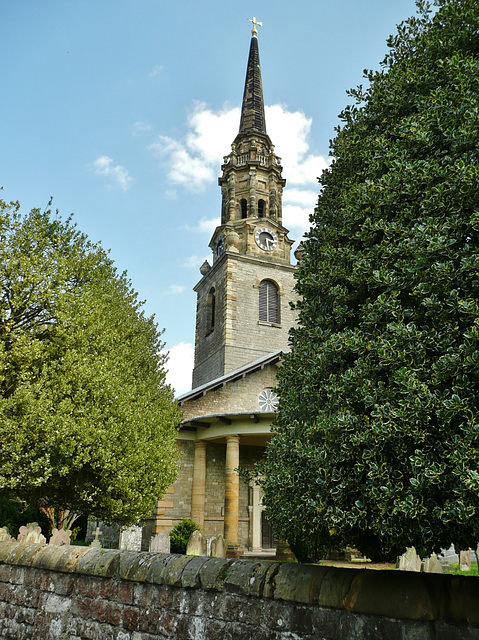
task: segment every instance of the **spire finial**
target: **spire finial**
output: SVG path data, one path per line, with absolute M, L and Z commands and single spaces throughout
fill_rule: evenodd
M 256 28 L 257 25 L 262 26 L 263 26 L 262 22 L 257 21 L 256 17 L 253 17 L 253 19 L 248 19 L 249 21 L 253 23 L 252 35 L 255 36 L 256 36 L 258 32 Z

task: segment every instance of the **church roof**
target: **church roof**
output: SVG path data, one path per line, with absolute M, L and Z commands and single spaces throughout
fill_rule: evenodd
M 178 397 L 177 401 L 181 407 L 186 402 L 199 398 L 209 392 L 214 391 L 230 383 L 245 377 L 250 374 L 262 369 L 268 365 L 277 364 L 281 359 L 282 351 L 278 350 L 245 365 L 225 375 L 210 381 Z
M 258 40 L 253 30 L 250 47 L 247 69 L 242 105 L 239 135 L 255 133 L 261 133 L 266 135 L 266 126 L 263 95 L 259 53 Z

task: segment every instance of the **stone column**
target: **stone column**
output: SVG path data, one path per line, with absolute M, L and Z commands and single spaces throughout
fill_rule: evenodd
M 201 440 L 195 440 L 194 445 L 194 454 L 193 477 L 192 495 L 191 518 L 200 528 L 203 532 L 204 526 L 204 512 L 205 498 L 206 476 L 206 442 Z
M 226 439 L 225 489 L 224 531 L 228 557 L 238 557 L 242 555 L 242 550 L 238 543 L 238 527 L 239 505 L 239 476 L 236 470 L 239 465 L 239 441 L 240 439 L 238 435 L 229 435 Z
M 252 494 L 253 494 L 251 515 L 252 523 L 252 531 L 251 542 L 253 551 L 261 551 L 262 547 L 261 532 L 261 517 L 263 508 L 261 504 L 261 496 L 260 487 L 253 483 L 252 490 Z

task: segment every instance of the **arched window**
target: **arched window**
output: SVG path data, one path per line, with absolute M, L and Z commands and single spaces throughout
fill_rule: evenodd
M 280 320 L 279 307 L 279 293 L 277 285 L 272 280 L 264 280 L 260 283 L 259 290 L 259 320 L 265 322 L 269 322 L 278 324 Z
M 264 217 L 265 213 L 265 201 L 262 199 L 261 198 L 258 202 L 258 217 Z
M 206 329 L 207 333 L 213 330 L 215 323 L 215 315 L 216 299 L 215 290 L 213 286 L 209 292 L 206 299 L 207 311 L 207 316 Z
M 241 209 L 241 217 L 242 219 L 246 219 L 247 217 L 247 203 L 246 199 L 241 199 L 240 203 Z

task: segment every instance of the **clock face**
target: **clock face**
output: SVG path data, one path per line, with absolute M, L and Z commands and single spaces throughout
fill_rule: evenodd
M 258 397 L 258 401 L 261 411 L 268 412 L 274 412 L 278 409 L 279 400 L 278 396 L 270 389 L 265 389 L 260 393 Z
M 217 241 L 215 248 L 215 253 L 217 258 L 218 258 L 223 254 L 225 246 L 225 240 L 223 235 L 221 235 Z
M 275 249 L 278 244 L 278 240 L 276 234 L 270 229 L 266 227 L 260 227 L 255 232 L 255 240 L 258 246 L 262 249 L 266 251 L 271 251 Z

